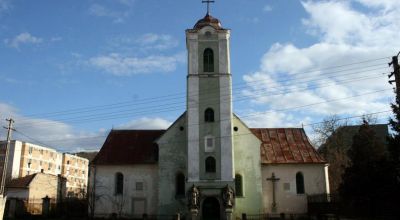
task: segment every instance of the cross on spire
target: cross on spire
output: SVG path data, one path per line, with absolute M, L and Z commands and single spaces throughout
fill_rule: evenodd
M 210 3 L 215 3 L 215 1 L 213 0 L 202 0 L 202 3 L 207 3 L 207 15 L 211 14 L 209 13 L 210 9 Z

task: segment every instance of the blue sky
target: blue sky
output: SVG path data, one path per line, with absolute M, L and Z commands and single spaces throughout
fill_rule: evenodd
M 0 0 L 0 117 L 2 126 L 6 124 L 5 118 L 12 117 L 16 120 L 14 138 L 53 147 L 63 151 L 99 148 L 109 130 L 113 128 L 138 129 L 166 128 L 185 110 L 186 79 L 187 69 L 185 41 L 185 29 L 190 28 L 205 15 L 206 7 L 200 0 L 97 0 L 62 1 L 40 0 L 34 1 Z M 391 70 L 386 66 L 392 56 L 400 50 L 399 32 L 400 28 L 400 4 L 397 0 L 309 1 L 275 0 L 217 0 L 211 7 L 211 14 L 219 19 L 224 27 L 231 29 L 231 68 L 233 77 L 234 111 L 251 127 L 297 127 L 318 122 L 333 114 L 344 117 L 380 112 L 384 113 L 374 115 L 380 122 L 385 123 L 389 114 L 389 104 L 393 97 L 392 86 L 388 85 L 386 74 Z M 4 139 L 6 130 L 2 130 L 0 137 Z M 312 137 L 310 126 L 306 126 L 307 130 Z

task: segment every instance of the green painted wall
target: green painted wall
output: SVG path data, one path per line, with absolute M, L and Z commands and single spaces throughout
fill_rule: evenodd
M 199 154 L 200 179 L 204 180 L 211 179 L 220 179 L 221 175 L 221 171 L 220 169 L 221 165 L 220 156 L 221 151 L 220 148 L 220 139 L 217 137 L 220 137 L 220 120 L 219 115 L 220 110 L 219 99 L 220 95 L 219 88 L 219 79 L 217 74 L 212 76 L 200 76 L 199 83 L 199 124 L 199 135 L 200 139 L 199 144 Z M 209 156 L 213 156 L 216 160 L 216 174 L 205 173 L 205 159 Z M 214 140 L 215 152 L 205 152 L 205 136 L 210 135 L 214 136 Z M 204 113 L 207 108 L 212 108 L 214 111 L 214 122 L 205 122 Z
M 213 50 L 214 60 L 214 73 L 218 73 L 219 67 L 218 68 L 219 60 L 219 43 L 217 37 L 213 42 L 207 41 L 200 41 L 198 44 L 198 56 L 199 62 L 198 60 L 199 66 L 199 74 L 208 74 L 208 72 L 203 72 L 204 68 L 203 67 L 203 53 L 206 48 L 210 48 Z M 201 38 L 201 35 L 198 36 Z
M 186 198 L 184 197 L 176 198 L 175 178 L 178 173 L 181 172 L 187 177 L 186 169 L 187 161 L 187 137 L 186 114 L 184 114 L 174 122 L 166 132 L 157 142 L 159 146 L 159 178 L 158 209 L 158 214 L 175 214 L 179 212 L 183 213 L 187 212 Z M 184 130 L 180 130 L 182 126 Z
M 233 132 L 234 148 L 234 162 L 235 174 L 240 174 L 243 178 L 243 197 L 237 197 L 235 201 L 236 203 L 234 210 L 235 217 L 241 217 L 241 213 L 254 214 L 262 213 L 262 181 L 260 157 L 260 140 L 255 136 L 251 132 L 245 124 L 235 116 L 233 118 L 233 128 L 237 126 L 238 130 Z

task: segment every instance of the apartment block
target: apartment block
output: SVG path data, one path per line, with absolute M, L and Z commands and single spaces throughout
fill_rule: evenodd
M 37 173 L 42 173 L 56 175 L 60 175 L 67 179 L 66 188 L 67 186 L 67 196 L 74 197 L 80 197 L 85 196 L 88 178 L 88 165 L 89 161 L 87 159 L 71 154 L 58 152 L 54 149 L 37 145 L 31 143 L 15 140 L 11 140 L 9 151 L 9 156 L 7 168 L 7 176 L 6 183 L 12 179 L 18 178 Z M 0 170 L 2 174 L 5 158 L 5 150 L 6 142 L 0 142 Z
M 63 153 L 62 160 L 62 166 L 61 171 L 62 171 L 61 175 L 67 179 L 67 185 L 66 183 L 67 191 L 67 196 L 72 196 L 76 195 L 80 196 L 85 194 L 87 185 L 88 177 L 88 169 L 89 163 L 88 159 L 83 158 L 72 154 Z

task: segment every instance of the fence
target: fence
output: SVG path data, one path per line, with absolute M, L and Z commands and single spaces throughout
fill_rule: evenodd
M 252 215 L 242 214 L 242 220 L 287 220 L 285 219 L 292 220 L 306 220 L 311 219 L 308 215 L 302 214 L 287 214 L 283 213 L 277 214 L 267 213 L 269 214 L 254 214 Z
M 400 215 L 400 211 L 398 209 L 398 201 L 390 201 L 384 198 L 377 197 L 374 199 L 369 199 L 366 197 L 352 197 L 352 199 L 345 199 L 337 195 L 333 194 L 322 194 L 318 195 L 314 195 L 308 196 L 308 213 L 319 218 L 324 218 L 327 216 L 334 216 L 335 219 L 339 219 L 344 217 L 356 219 L 360 218 L 367 219 L 399 219 Z

